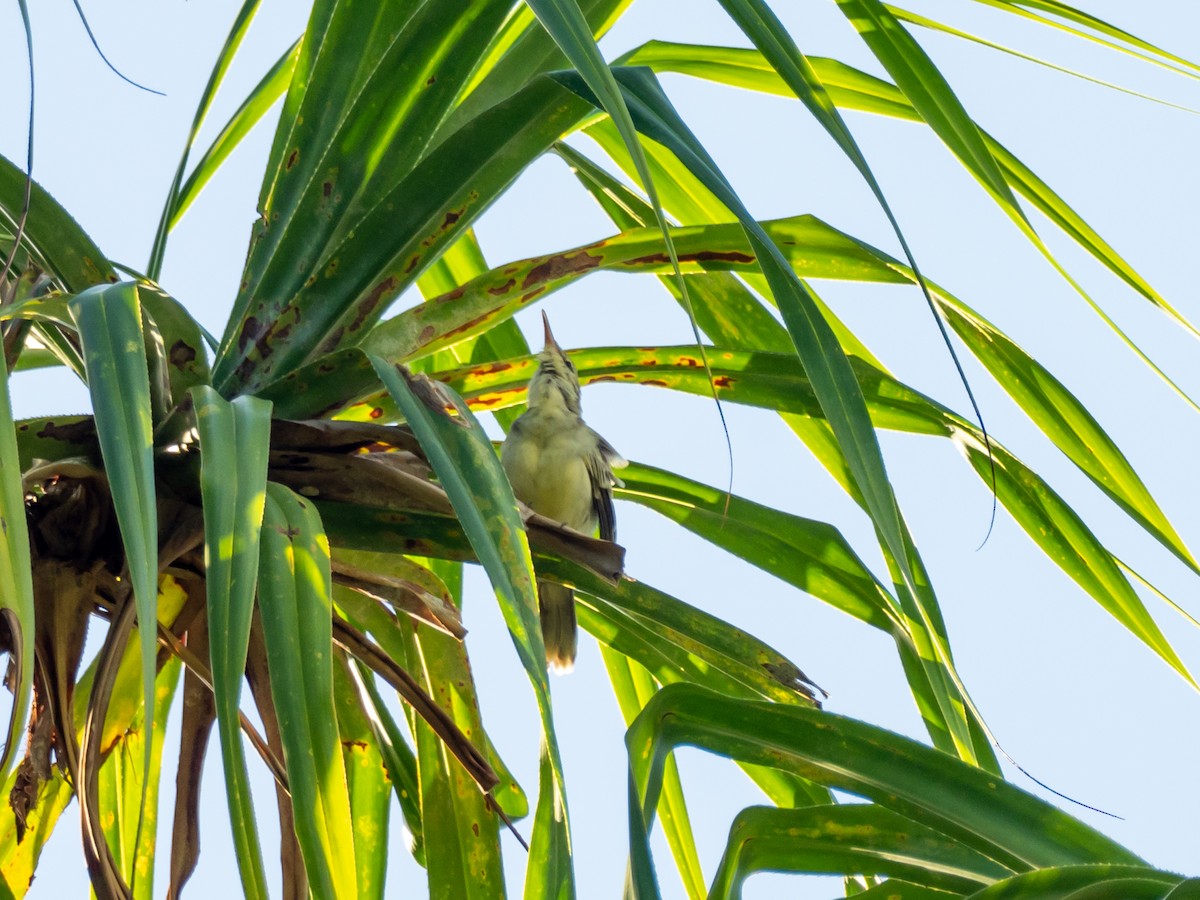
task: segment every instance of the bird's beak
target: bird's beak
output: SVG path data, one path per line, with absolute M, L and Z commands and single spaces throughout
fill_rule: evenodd
M 561 350 L 552 333 L 546 313 L 543 310 L 542 315 L 544 327 L 544 334 L 545 348 L 561 352 Z

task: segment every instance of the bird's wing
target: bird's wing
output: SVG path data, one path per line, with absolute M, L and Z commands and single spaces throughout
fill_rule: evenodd
M 623 484 L 613 473 L 613 469 L 626 467 L 629 463 L 600 435 L 592 431 L 596 441 L 595 451 L 587 456 L 586 463 L 592 487 L 593 507 L 599 527 L 599 535 L 603 540 L 616 541 L 616 526 L 612 495 L 612 488 Z

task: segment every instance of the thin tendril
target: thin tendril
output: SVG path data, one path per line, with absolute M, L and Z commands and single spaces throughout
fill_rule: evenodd
M 1013 767 L 1036 784 L 1058 797 L 1090 811 L 1124 822 L 1124 817 L 1107 811 L 1075 799 L 1070 796 L 1055 789 L 1033 775 L 1016 761 L 998 742 L 993 742 L 996 748 Z
M 131 85 L 141 90 L 160 96 L 166 96 L 164 92 L 153 89 L 139 83 L 125 75 L 110 61 L 101 48 L 92 30 L 89 22 L 82 8 L 81 0 L 73 0 L 77 13 L 94 48 L 102 60 L 113 73 Z

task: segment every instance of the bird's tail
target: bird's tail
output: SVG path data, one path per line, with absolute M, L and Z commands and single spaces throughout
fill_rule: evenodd
M 552 670 L 565 674 L 573 669 L 577 647 L 577 628 L 574 595 L 571 589 L 555 583 L 538 581 L 541 627 L 545 646 L 547 662 Z

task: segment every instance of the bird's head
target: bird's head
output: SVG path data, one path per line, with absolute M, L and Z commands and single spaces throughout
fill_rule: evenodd
M 539 365 L 530 382 L 528 400 L 530 407 L 550 409 L 558 406 L 578 416 L 581 410 L 580 394 L 581 390 L 575 367 L 554 339 L 547 317 L 543 311 L 545 340 L 544 347 L 537 357 Z

